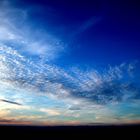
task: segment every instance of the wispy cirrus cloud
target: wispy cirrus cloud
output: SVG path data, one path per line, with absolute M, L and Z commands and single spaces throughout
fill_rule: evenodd
M 62 41 L 59 39 L 58 39 L 53 35 L 43 29 L 37 29 L 36 27 L 32 28 L 32 24 L 30 21 L 29 13 L 32 12 L 28 9 L 21 9 L 13 7 L 9 1 L 2 1 L 0 4 L 1 11 L 0 12 L 0 18 L 2 19 L 0 22 L 0 41 L 5 45 L 9 45 L 21 51 L 19 52 L 25 53 L 31 56 L 34 56 L 47 61 L 55 59 L 64 49 L 64 45 Z
M 91 27 L 95 25 L 102 20 L 101 19 L 100 17 L 92 16 L 92 17 L 88 19 L 84 22 L 83 23 L 78 29 L 79 30 L 75 31 L 73 35 L 75 36 L 80 34 L 91 28 Z

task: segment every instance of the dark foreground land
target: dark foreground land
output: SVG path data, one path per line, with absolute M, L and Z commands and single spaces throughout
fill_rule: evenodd
M 80 140 L 78 139 L 92 140 L 101 138 L 102 139 L 118 139 L 116 140 L 122 139 L 122 138 L 135 140 L 140 138 L 140 125 L 120 125 L 118 126 L 54 126 L 47 127 L 27 126 L 0 126 L 0 137 L 3 139 L 16 139 L 21 140 L 19 139 L 27 140 L 25 139 L 42 140 L 60 140 L 75 139 Z

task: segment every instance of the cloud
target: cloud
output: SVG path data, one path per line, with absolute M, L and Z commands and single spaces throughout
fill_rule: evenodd
M 21 125 L 19 126 L 24 125 L 35 125 L 35 122 L 27 121 L 22 121 L 24 120 L 20 121 L 19 121 L 15 119 L 1 119 L 0 117 L 0 125 Z
M 85 21 L 80 25 L 76 31 L 75 30 L 71 36 L 73 39 L 77 37 L 75 36 L 77 36 L 89 29 L 93 26 L 97 24 L 97 23 L 101 21 L 101 19 L 102 18 L 98 17 L 92 16 L 94 17 L 91 17 Z
M 29 55 L 30 56 L 35 56 L 39 58 L 37 59 L 43 59 L 47 61 L 53 60 L 59 56 L 64 49 L 64 45 L 62 41 L 40 27 L 40 29 L 39 29 L 36 27 L 33 28 L 33 25 L 31 21 L 31 17 L 29 16 L 32 11 L 28 9 L 24 9 L 20 8 L 20 9 L 11 5 L 11 4 L 8 0 L 7 2 L 3 1 L 0 6 L 1 9 L 0 14 L 0 18 L 2 19 L 0 22 L 0 42 L 4 45 L 12 46 L 21 52 L 25 54 L 25 53 Z
M 81 120 L 85 122 L 91 121 L 104 122 L 116 122 L 120 119 L 114 117 L 114 112 L 107 107 L 110 105 L 119 104 L 124 102 L 139 101 L 140 97 L 140 88 L 135 79 L 135 75 L 134 71 L 136 68 L 136 63 L 124 63 L 114 66 L 107 66 L 104 70 L 93 69 L 83 70 L 77 67 L 73 67 L 70 69 L 61 68 L 51 63 L 51 60 L 56 58 L 63 49 L 63 43 L 54 36 L 46 32 L 32 29 L 28 18 L 28 12 L 21 9 L 13 8 L 8 4 L 3 5 L 1 4 L 0 18 L 4 20 L 0 20 L 0 94 L 0 98 L 3 99 L 0 108 L 5 110 L 0 112 L 1 122 L 6 122 L 11 120 L 16 123 L 17 120 L 20 123 L 26 120 L 30 122 L 37 120 L 45 121 L 54 119 L 54 122 L 62 121 L 64 123 L 76 124 L 80 122 L 74 120 Z M 78 33 L 83 32 L 99 21 L 91 17 L 79 30 Z M 11 104 L 18 104 L 18 102 L 24 105 L 22 106 L 17 106 Z M 10 118 L 9 115 L 13 116 L 12 112 L 16 113 L 16 115 Z M 17 12 L 20 15 L 15 16 Z M 11 103 L 6 105 L 6 102 Z M 37 114 L 35 116 L 30 114 Z M 20 22 L 17 24 L 18 19 Z M 28 114 L 27 116 L 22 113 Z M 15 121 L 12 119 L 17 118 Z M 22 16 L 23 20 L 20 20 Z
M 14 8 L 8 4 L 1 4 L 2 9 L 0 13 L 0 17 L 3 19 L 0 23 L 0 52 L 0 73 L 1 82 L 5 82 L 24 88 L 29 89 L 40 92 L 49 96 L 54 97 L 61 99 L 70 98 L 83 98 L 96 103 L 102 104 L 119 102 L 139 97 L 139 89 L 130 79 L 136 64 L 130 64 L 122 63 L 121 65 L 112 67 L 108 67 L 108 70 L 100 72 L 94 69 L 92 70 L 84 71 L 78 68 L 74 68 L 71 70 L 67 71 L 52 64 L 47 64 L 46 61 L 56 56 L 61 47 L 60 41 L 51 35 L 46 33 L 39 30 L 35 31 L 26 25 L 30 25 L 28 19 L 28 12 L 21 9 Z M 83 31 L 89 28 L 98 21 L 98 20 L 93 17 L 87 21 L 81 27 L 80 31 Z M 33 56 L 41 57 L 42 61 L 37 61 Z M 22 22 L 17 25 L 16 22 L 23 16 Z M 18 12 L 20 14 L 15 14 Z M 19 26 L 21 27 L 19 31 Z M 126 79 L 124 78 L 129 77 Z
M 92 69 L 94 70 L 83 71 L 78 68 L 74 68 L 71 70 L 67 71 L 54 65 L 42 63 L 38 63 L 34 62 L 23 56 L 16 50 L 11 47 L 1 44 L 0 48 L 1 52 L 0 57 L 0 66 L 1 64 L 0 72 L 1 82 L 5 82 L 24 88 L 39 92 L 48 96 L 53 97 L 60 99 L 73 98 L 78 99 L 76 98 L 86 99 L 89 101 L 100 104 L 115 103 L 129 100 L 139 98 L 139 88 L 131 78 L 130 74 L 130 70 L 131 64 L 124 63 L 118 66 L 112 67 L 111 66 L 106 70 L 102 72 Z M 135 67 L 134 65 L 133 63 L 133 67 Z
M 62 114 L 57 110 L 53 109 L 41 108 L 40 111 L 46 113 L 47 113 L 48 116 L 56 116 Z
M 107 70 L 104 72 L 99 73 L 97 70 L 85 71 L 78 70 L 74 70 L 74 75 L 75 79 L 73 79 L 72 83 L 74 83 L 75 87 L 71 90 L 70 91 L 71 95 L 72 95 L 78 98 L 83 98 L 93 102 L 101 104 L 116 103 L 130 100 L 137 99 L 139 94 L 139 88 L 131 78 L 128 71 L 131 64 L 122 64 L 119 66 L 111 67 Z M 129 78 L 129 82 L 128 80 Z
M 0 117 L 4 117 L 3 118 L 10 114 L 10 111 L 8 110 L 1 109 L 0 113 Z
M 82 109 L 78 106 L 72 106 L 68 109 L 71 110 L 80 110 Z
M 90 18 L 83 23 L 80 27 L 77 33 L 79 34 L 83 32 L 92 27 L 92 26 L 97 24 L 97 23 L 102 19 L 98 17 L 98 18 L 94 16 Z
M 22 105 L 22 104 L 15 102 L 3 99 L 0 99 L 0 101 L 12 104 L 18 105 Z

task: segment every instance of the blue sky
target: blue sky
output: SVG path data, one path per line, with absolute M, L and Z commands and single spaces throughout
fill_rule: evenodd
M 45 1 L 43 0 L 39 2 L 35 1 L 28 2 L 24 2 L 27 7 L 31 7 L 33 5 L 38 10 L 31 12 L 31 18 L 38 21 L 37 25 L 38 24 L 47 30 L 50 30 L 50 32 L 55 34 L 57 37 L 62 39 L 65 44 L 72 50 L 68 50 L 71 52 L 68 56 L 66 53 L 67 59 L 65 60 L 75 63 L 85 63 L 89 63 L 92 58 L 92 64 L 99 63 L 107 64 L 109 63 L 113 64 L 120 63 L 123 61 L 127 61 L 139 58 L 139 51 L 138 51 L 140 43 L 139 40 L 139 33 L 140 29 L 139 24 L 140 24 L 139 17 L 139 7 L 136 2 L 129 2 L 125 3 L 119 1 L 115 2 L 101 1 L 86 1 L 88 2 L 83 1 L 79 2 L 71 1 L 65 2 L 67 1 L 62 0 L 58 2 L 56 1 Z M 115 58 L 114 54 L 120 56 Z M 111 60 L 109 59 L 111 56 Z
M 131 2 L 113 1 L 115 2 L 103 1 L 96 1 L 84 0 L 80 1 L 48 0 L 43 0 L 37 1 L 33 0 L 27 1 L 15 0 L 11 1 L 7 0 L 2 0 L 0 3 L 0 75 L 0 124 L 19 124 L 42 125 L 63 125 L 73 124 L 71 125 L 102 123 L 140 123 L 140 78 L 139 71 L 140 67 L 139 63 L 140 57 L 140 53 L 139 49 L 140 43 L 139 37 L 140 31 L 139 6 L 136 1 Z

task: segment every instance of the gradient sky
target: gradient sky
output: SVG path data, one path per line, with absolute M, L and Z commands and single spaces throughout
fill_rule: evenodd
M 140 123 L 140 76 L 139 72 L 140 68 L 140 38 L 140 5 L 135 1 L 129 1 L 87 0 L 29 0 L 1 0 L 0 3 L 0 124 L 57 125 L 66 125 L 95 124 L 99 123 L 104 124 L 109 123 L 113 124 L 128 123 Z

